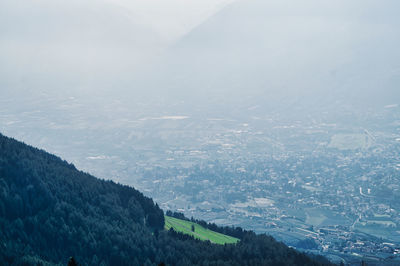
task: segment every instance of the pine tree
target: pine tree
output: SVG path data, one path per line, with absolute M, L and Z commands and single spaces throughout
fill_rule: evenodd
M 74 258 L 72 257 L 71 256 L 68 262 L 68 266 L 78 266 L 78 265 Z

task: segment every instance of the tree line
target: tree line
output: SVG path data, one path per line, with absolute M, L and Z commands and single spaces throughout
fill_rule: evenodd
M 133 188 L 110 181 L 98 179 L 77 169 L 71 164 L 53 155 L 0 134 L 0 265 L 67 265 L 69 258 L 73 257 L 80 265 L 158 265 L 162 262 L 166 265 L 329 265 L 328 261 L 309 257 L 290 248 L 266 235 L 258 235 L 242 229 L 218 226 L 206 223 L 206 227 L 215 231 L 238 237 L 242 240 L 238 244 L 217 245 L 204 241 L 200 241 L 172 230 L 168 231 L 164 230 L 164 212 L 152 200 Z M 205 222 L 196 221 L 204 226 Z

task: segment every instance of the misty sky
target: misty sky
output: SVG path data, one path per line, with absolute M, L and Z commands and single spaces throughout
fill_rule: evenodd
M 393 97 L 400 79 L 399 22 L 397 11 L 400 7 L 400 2 L 396 0 L 354 0 L 350 1 L 308 0 L 301 1 L 289 0 L 113 0 L 47 0 L 29 1 L 0 0 L 0 85 L 3 90 L 35 90 L 40 89 L 63 90 L 67 89 L 88 90 L 100 87 L 118 88 L 123 87 L 132 87 L 132 91 L 141 89 L 147 81 L 137 84 L 133 84 L 134 76 L 143 76 L 156 82 L 151 85 L 156 88 L 176 88 L 189 91 L 224 89 L 224 94 L 228 91 L 283 91 L 288 93 L 319 90 L 325 88 L 348 90 L 355 88 L 361 90 L 381 90 L 389 87 Z M 147 76 L 142 74 L 147 69 Z
M 56 0 L 22 1 L 0 0 L 0 84 L 5 88 L 46 87 L 54 86 L 55 82 L 62 87 L 90 86 L 94 80 L 106 75 L 111 79 L 121 79 L 159 54 L 167 47 L 231 1 L 231 0 L 155 0 L 148 1 L 138 0 Z
M 139 0 L 106 0 L 109 2 L 122 7 L 131 12 L 133 16 L 138 16 L 143 23 L 149 25 L 165 38 L 172 41 L 186 33 L 228 4 L 235 0 L 153 0 L 149 1 Z

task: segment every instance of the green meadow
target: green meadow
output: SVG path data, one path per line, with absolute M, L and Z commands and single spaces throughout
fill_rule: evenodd
M 190 221 L 183 220 L 168 216 L 165 216 L 165 229 L 168 230 L 172 228 L 176 231 L 193 236 L 195 238 L 205 241 L 209 240 L 211 242 L 217 244 L 227 244 L 238 243 L 239 239 L 229 236 L 210 230 Z M 194 233 L 192 230 L 192 224 L 194 227 Z

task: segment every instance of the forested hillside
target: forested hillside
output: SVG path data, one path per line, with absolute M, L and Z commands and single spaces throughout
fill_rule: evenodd
M 168 231 L 163 230 L 164 222 L 164 213 L 154 202 L 133 188 L 108 181 L 101 180 L 77 170 L 74 166 L 53 155 L 29 146 L 0 134 L 0 265 L 51 265 L 56 264 L 65 265 L 71 255 L 82 265 L 153 265 L 163 262 L 168 265 L 320 265 L 328 263 L 322 259 L 318 261 L 287 247 L 268 236 L 255 234 L 247 231 L 241 234 L 241 241 L 237 244 L 217 245 L 195 239 L 172 230 Z

